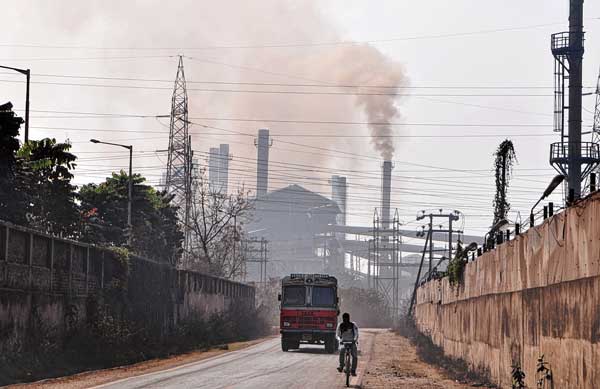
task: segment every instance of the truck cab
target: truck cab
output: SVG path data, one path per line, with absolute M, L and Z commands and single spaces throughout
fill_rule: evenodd
M 328 354 L 336 351 L 338 346 L 335 334 L 337 327 L 337 318 L 339 314 L 339 300 L 337 292 L 337 279 L 332 276 L 320 274 L 292 274 L 282 279 L 282 288 L 279 296 L 280 304 L 280 322 L 281 344 L 283 351 L 300 348 L 300 344 L 323 344 Z

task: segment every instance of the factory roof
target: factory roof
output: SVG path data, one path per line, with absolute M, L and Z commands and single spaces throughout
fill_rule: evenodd
M 332 200 L 315 192 L 309 190 L 297 184 L 293 184 L 273 191 L 262 197 L 257 200 L 257 209 L 274 208 L 288 208 L 293 207 L 296 211 L 309 212 L 317 212 L 322 211 L 325 213 L 332 213 L 336 214 L 341 212 L 337 204 Z

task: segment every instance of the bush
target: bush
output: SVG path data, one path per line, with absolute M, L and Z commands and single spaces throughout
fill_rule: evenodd
M 23 351 L 19 355 L 0 356 L 0 386 L 13 383 L 66 375 L 85 370 L 106 368 L 134 363 L 153 358 L 159 358 L 196 350 L 201 350 L 231 342 L 249 340 L 268 334 L 270 327 L 268 319 L 261 310 L 234 301 L 226 312 L 212 314 L 206 317 L 200 316 L 192 317 L 180 322 L 166 334 L 161 333 L 161 326 L 150 326 L 145 322 L 138 322 L 118 316 L 102 296 L 89 297 L 86 304 L 87 318 L 85 322 L 75 320 L 76 325 L 68 331 L 65 340 L 61 345 L 54 336 L 58 329 L 44 328 L 35 332 L 41 335 L 23 347 Z

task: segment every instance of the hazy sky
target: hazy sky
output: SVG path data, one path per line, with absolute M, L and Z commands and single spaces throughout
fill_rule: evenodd
M 549 143 L 558 139 L 552 132 L 553 59 L 549 49 L 550 34 L 568 29 L 568 0 L 490 1 L 473 0 L 369 1 L 136 1 L 45 1 L 22 0 L 2 9 L 0 25 L 4 26 L 0 46 L 0 65 L 32 68 L 31 138 L 52 137 L 71 140 L 80 159 L 76 174 L 76 184 L 103 180 L 113 169 L 127 168 L 127 151 L 88 143 L 89 138 L 134 144 L 136 169 L 156 185 L 167 155 L 156 151 L 168 147 L 168 119 L 154 116 L 168 114 L 178 54 L 184 55 L 190 105 L 194 154 L 204 163 L 209 147 L 230 142 L 231 154 L 230 188 L 245 182 L 251 190 L 255 185 L 255 150 L 252 137 L 260 126 L 270 128 L 273 138 L 270 189 L 296 182 L 329 196 L 328 178 L 332 174 L 347 175 L 349 184 L 348 221 L 354 224 L 369 224 L 379 200 L 380 154 L 371 142 L 365 121 L 371 121 L 359 99 L 394 89 L 311 87 L 307 85 L 347 84 L 400 86 L 399 97 L 389 97 L 398 113 L 393 120 L 394 162 L 393 203 L 410 229 L 419 225 L 414 219 L 417 209 L 460 209 L 466 216 L 465 231 L 483 234 L 491 222 L 494 185 L 491 171 L 495 147 L 507 136 L 514 141 L 519 161 L 509 194 L 513 206 L 512 219 L 519 209 L 524 218 L 555 172 L 548 166 Z M 600 41 L 600 3 L 589 1 L 585 4 L 586 53 L 584 60 L 584 86 L 595 86 L 600 60 L 599 52 L 593 49 Z M 24 96 L 21 76 L 1 71 L 1 100 L 11 100 L 22 113 Z M 595 96 L 584 96 L 584 126 L 590 126 Z M 324 121 L 347 122 L 343 124 L 314 123 Z M 258 119 L 251 122 L 230 119 Z

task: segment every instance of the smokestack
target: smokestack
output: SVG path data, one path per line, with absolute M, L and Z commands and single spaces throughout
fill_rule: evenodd
M 346 177 L 334 175 L 331 177 L 332 199 L 337 204 L 341 211 L 341 213 L 337 216 L 336 220 L 337 224 L 342 225 L 346 225 L 346 215 L 347 193 L 347 188 Z
M 229 151 L 229 144 L 220 144 L 219 151 L 219 165 L 218 174 L 219 190 L 221 193 L 226 195 L 228 191 L 228 176 L 229 158 L 230 160 Z
M 391 179 L 393 166 L 391 160 L 384 160 L 382 167 L 381 208 L 381 214 L 380 218 L 382 223 L 382 227 L 385 229 L 389 228 L 390 220 L 390 211 L 391 189 Z
M 210 148 L 209 151 L 208 165 L 209 173 L 209 187 L 210 191 L 214 192 L 218 191 L 219 185 L 219 162 L 220 152 L 219 148 Z
M 257 148 L 257 186 L 256 184 L 257 197 L 261 197 L 266 195 L 268 190 L 268 163 L 269 149 L 272 144 L 272 140 L 270 138 L 268 129 L 259 129 L 258 133 L 258 137 L 255 141 L 255 145 Z

